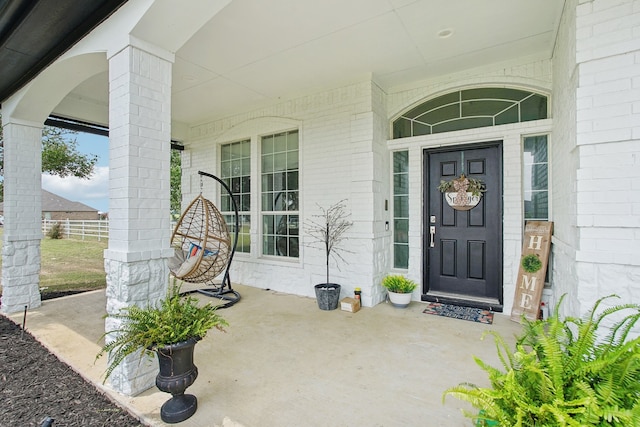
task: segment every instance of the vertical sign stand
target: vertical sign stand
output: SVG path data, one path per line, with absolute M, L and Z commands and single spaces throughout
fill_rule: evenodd
M 512 321 L 520 322 L 523 314 L 530 321 L 536 320 L 538 316 L 550 250 L 553 227 L 553 223 L 544 221 L 528 221 L 525 225 L 525 232 L 522 253 L 516 285 L 515 296 L 511 316 Z

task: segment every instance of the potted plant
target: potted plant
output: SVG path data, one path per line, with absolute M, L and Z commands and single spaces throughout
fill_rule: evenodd
M 411 301 L 412 293 L 418 285 L 415 282 L 401 275 L 386 275 L 382 281 L 382 286 L 386 288 L 388 292 L 390 302 L 394 307 L 403 308 L 407 307 Z
M 305 225 L 306 233 L 314 239 L 309 244 L 309 246 L 321 246 L 324 251 L 326 264 L 326 282 L 315 285 L 315 291 L 318 305 L 321 310 L 333 310 L 337 308 L 340 296 L 341 286 L 335 283 L 331 283 L 329 279 L 330 264 L 330 260 L 333 256 L 337 266 L 340 261 L 344 261 L 341 252 L 347 252 L 338 246 L 344 238 L 345 232 L 354 224 L 348 220 L 349 215 L 345 211 L 344 199 L 327 208 L 319 207 L 322 213 L 315 216 L 318 220 L 308 220 Z
M 482 180 L 466 177 L 463 173 L 459 177 L 449 181 L 441 181 L 438 187 L 439 192 L 444 193 L 446 202 L 453 208 L 457 210 L 468 210 L 476 206 L 482 197 L 482 193 L 486 191 L 485 184 Z
M 209 303 L 200 306 L 196 297 L 180 295 L 180 287 L 174 284 L 165 298 L 158 307 L 150 305 L 146 307 L 132 306 L 123 308 L 119 313 L 111 316 L 123 321 L 120 328 L 104 333 L 105 343 L 97 355 L 96 359 L 105 354 L 109 354 L 109 363 L 104 376 L 104 382 L 109 377 L 117 366 L 133 353 L 140 352 L 140 357 L 157 355 L 160 371 L 156 378 L 156 386 L 162 391 L 172 393 L 172 398 L 163 404 L 161 410 L 161 417 L 164 422 L 173 423 L 184 421 L 195 413 L 197 408 L 197 398 L 183 393 L 195 380 L 199 372 L 193 362 L 193 352 L 196 342 L 202 339 L 212 327 L 224 332 L 224 326 L 228 326 L 227 322 L 216 313 L 216 307 Z
M 635 326 L 640 319 L 640 304 L 606 305 L 606 309 L 598 310 L 603 301 L 617 296 L 612 295 L 598 300 L 583 318 L 568 317 L 561 320 L 559 307 L 564 297 L 557 304 L 553 315 L 547 319 L 531 321 L 522 316 L 524 332 L 516 340 L 515 349 L 510 349 L 500 335 L 492 331 L 502 368 L 495 368 L 475 357 L 476 362 L 488 375 L 491 387 L 480 387 L 466 382 L 444 391 L 443 399 L 448 395 L 469 402 L 478 412 L 463 411 L 467 417 L 474 419 L 477 426 L 640 426 L 640 337 L 634 334 Z

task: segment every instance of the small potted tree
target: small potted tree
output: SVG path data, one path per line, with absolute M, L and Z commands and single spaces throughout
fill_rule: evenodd
M 348 220 L 349 215 L 345 211 L 344 199 L 327 208 L 320 207 L 321 214 L 315 215 L 316 220 L 308 220 L 305 225 L 306 233 L 314 239 L 309 244 L 309 246 L 319 246 L 323 248 L 325 254 L 326 266 L 326 282 L 315 285 L 315 291 L 318 305 L 321 310 L 333 310 L 337 308 L 340 297 L 341 286 L 335 283 L 331 283 L 329 279 L 330 265 L 330 260 L 333 256 L 337 266 L 340 261 L 344 261 L 342 254 L 345 250 L 339 247 L 339 245 L 345 237 L 345 232 L 354 224 Z
M 156 386 L 162 391 L 172 393 L 172 398 L 163 404 L 161 410 L 161 417 L 164 422 L 173 423 L 184 421 L 195 413 L 197 408 L 197 400 L 195 396 L 183 393 L 196 379 L 198 371 L 193 362 L 193 352 L 196 342 L 202 339 L 212 327 L 224 332 L 224 326 L 228 326 L 227 322 L 216 313 L 216 307 L 210 304 L 200 305 L 194 296 L 181 296 L 179 287 L 174 284 L 169 291 L 167 296 L 158 307 L 150 305 L 146 307 L 133 306 L 125 307 L 118 314 L 110 316 L 124 321 L 118 329 L 106 332 L 103 336 L 106 342 L 97 355 L 96 359 L 105 354 L 109 354 L 109 362 L 104 377 L 105 382 L 119 364 L 128 356 L 140 351 L 140 357 L 157 355 L 160 369 L 156 379 Z
M 418 285 L 415 282 L 401 275 L 388 275 L 383 278 L 382 286 L 386 288 L 388 292 L 390 302 L 394 307 L 403 308 L 407 307 L 411 301 L 412 293 Z

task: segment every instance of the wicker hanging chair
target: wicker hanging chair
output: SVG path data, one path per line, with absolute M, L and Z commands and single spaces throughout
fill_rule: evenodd
M 195 283 L 212 283 L 216 277 L 222 273 L 227 266 L 231 249 L 231 240 L 228 229 L 223 217 L 213 203 L 200 194 L 190 204 L 180 218 L 173 232 L 171 239 L 171 246 L 176 250 L 176 255 L 170 266 L 172 274 L 177 278 L 186 282 Z
M 171 236 L 171 246 L 175 252 L 174 257 L 169 260 L 169 268 L 173 276 L 185 282 L 212 285 L 207 289 L 200 289 L 191 292 L 199 292 L 209 296 L 224 299 L 228 301 L 223 307 L 231 306 L 240 299 L 240 295 L 232 289 L 229 274 L 230 266 L 236 249 L 238 237 L 236 232 L 232 240 L 225 220 L 219 211 L 211 201 L 203 197 L 202 192 L 191 202 L 178 221 Z M 235 230 L 238 230 L 238 211 L 235 199 L 228 185 L 214 175 L 199 171 L 199 176 L 206 176 L 217 180 L 225 189 L 231 197 L 232 203 L 235 213 Z M 220 283 L 216 283 L 215 279 L 224 272 L 224 275 Z

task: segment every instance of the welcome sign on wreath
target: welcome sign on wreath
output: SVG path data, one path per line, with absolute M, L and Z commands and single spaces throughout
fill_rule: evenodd
M 544 281 L 546 275 L 551 244 L 551 239 L 553 228 L 553 223 L 544 221 L 528 221 L 525 225 L 525 232 L 522 253 L 516 286 L 515 296 L 511 316 L 511 320 L 520 322 L 523 314 L 529 320 L 535 320 L 538 316 Z

